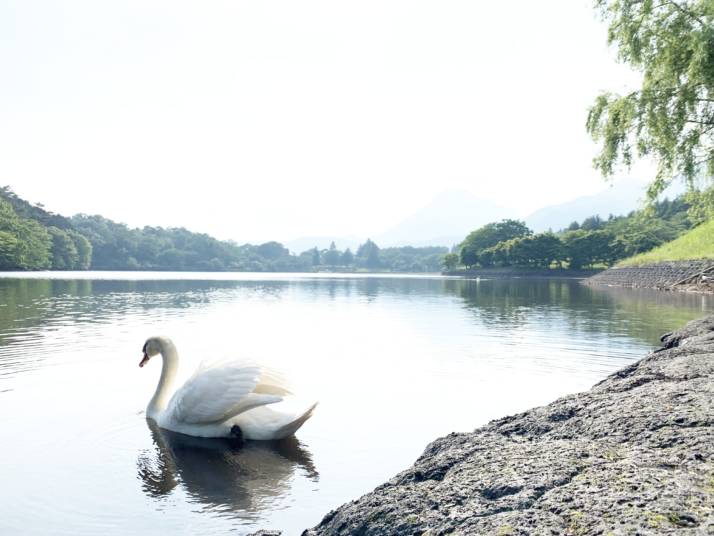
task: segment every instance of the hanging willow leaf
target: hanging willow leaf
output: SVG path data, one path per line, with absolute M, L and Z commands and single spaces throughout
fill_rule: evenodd
M 596 7 L 608 25 L 608 42 L 617 49 L 618 58 L 642 73 L 642 83 L 640 88 L 627 94 L 604 93 L 598 96 L 588 113 L 586 128 L 594 140 L 601 145 L 593 164 L 607 177 L 612 175 L 620 164 L 630 167 L 636 158 L 651 156 L 657 161 L 658 169 L 648 188 L 649 199 L 655 199 L 674 179 L 682 179 L 687 185 L 696 211 L 700 211 L 700 218 L 714 215 L 713 189 L 714 165 L 714 0 L 596 0 Z

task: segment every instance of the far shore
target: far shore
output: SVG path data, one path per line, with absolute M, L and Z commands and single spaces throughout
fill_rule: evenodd
M 57 278 L 64 274 L 86 278 L 92 274 L 186 274 L 210 274 L 214 277 L 226 277 L 230 275 L 254 275 L 258 274 L 266 278 L 271 275 L 296 275 L 322 277 L 336 276 L 405 277 L 450 277 L 495 279 L 522 278 L 542 279 L 547 278 L 564 279 L 586 279 L 603 271 L 598 270 L 539 269 L 517 268 L 491 268 L 467 269 L 436 272 L 383 271 L 375 270 L 338 270 L 292 271 L 241 271 L 219 270 L 171 269 L 133 269 L 93 268 L 86 270 L 0 270 L 0 278 L 40 278 L 45 275 L 53 278 Z
M 471 278 L 536 278 L 540 279 L 545 278 L 558 278 L 585 279 L 590 277 L 603 271 L 602 269 L 590 270 L 549 269 L 510 268 L 505 266 L 500 268 L 484 268 L 443 271 L 442 274 L 449 276 L 459 276 Z

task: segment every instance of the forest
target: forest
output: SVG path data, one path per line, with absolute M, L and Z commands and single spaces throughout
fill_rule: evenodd
M 8 187 L 0 188 L 0 270 L 156 270 L 179 271 L 269 271 L 292 272 L 341 271 L 432 272 L 441 271 L 443 258 L 448 251 L 445 247 L 403 247 L 381 248 L 369 238 L 354 252 L 338 250 L 333 243 L 330 248 L 322 250 L 314 248 L 296 255 L 278 242 L 272 241 L 257 245 L 218 240 L 206 234 L 192 232 L 182 228 L 143 227 L 134 229 L 101 216 L 80 214 L 69 218 L 48 211 L 41 205 L 34 205 L 20 198 Z
M 522 222 L 517 220 L 505 220 L 488 224 L 470 233 L 459 246 L 458 252 L 452 252 L 444 257 L 444 268 L 450 271 L 462 266 L 467 268 L 482 267 L 524 267 L 541 269 L 558 268 L 580 269 L 611 266 L 620 260 L 652 249 L 677 237 L 694 226 L 689 215 L 690 206 L 682 197 L 671 201 L 666 199 L 641 210 L 632 212 L 626 216 L 611 216 L 605 220 L 596 215 L 579 222 L 575 221 L 560 231 L 535 234 Z
M 472 232 L 459 244 L 452 247 L 395 247 L 381 248 L 369 238 L 355 250 L 339 250 L 333 242 L 327 249 L 313 248 L 298 254 L 291 253 L 282 243 L 272 241 L 257 245 L 218 240 L 206 234 L 192 232 L 183 228 L 142 227 L 134 229 L 101 216 L 80 214 L 68 218 L 48 211 L 41 205 L 31 205 L 6 187 L 0 189 L 0 270 L 115 270 L 335 272 L 434 272 L 483 267 L 523 267 L 537 269 L 561 268 L 576 269 L 611 266 L 621 259 L 647 251 L 672 240 L 694 226 L 690 218 L 689 204 L 682 198 L 657 202 L 648 208 L 632 212 L 626 216 L 611 216 L 606 219 L 592 216 L 558 231 L 535 234 L 521 221 L 511 220 L 490 223 Z

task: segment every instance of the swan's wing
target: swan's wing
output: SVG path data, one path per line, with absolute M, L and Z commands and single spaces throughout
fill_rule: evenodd
M 281 401 L 284 395 L 289 393 L 283 381 L 278 373 L 255 364 L 234 361 L 202 365 L 197 371 L 172 397 L 168 408 L 173 418 L 180 422 L 195 424 L 221 422 L 252 408 Z

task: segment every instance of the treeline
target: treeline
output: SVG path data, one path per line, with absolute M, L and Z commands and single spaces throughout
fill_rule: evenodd
M 220 241 L 206 234 L 196 233 L 180 228 L 145 227 L 141 229 L 132 229 L 99 216 L 76 215 L 71 220 L 75 229 L 88 238 L 93 246 L 92 269 L 105 270 L 249 271 L 254 272 L 268 271 L 291 272 L 371 270 L 376 271 L 440 271 L 443 255 L 448 252 L 448 248 L 391 248 L 381 249 L 369 239 L 353 253 L 349 248 L 343 251 L 337 249 L 333 243 L 329 249 L 320 250 L 313 248 L 297 255 L 293 254 L 281 243 L 272 241 L 258 245 L 246 244 L 241 245 L 228 241 Z
M 35 207 L 18 198 L 6 187 L 0 190 L 0 270 L 39 270 L 44 269 L 73 270 L 84 270 L 90 266 L 92 257 L 92 246 L 85 236 L 73 229 L 66 219 L 46 212 L 40 207 Z
M 572 269 L 589 268 L 612 265 L 621 259 L 649 250 L 673 239 L 693 226 L 687 214 L 689 207 L 686 202 L 679 198 L 672 201 L 664 200 L 647 209 L 632 212 L 628 215 L 603 219 L 598 216 L 592 216 L 581 222 L 572 222 L 565 230 L 535 234 L 522 222 L 515 220 L 506 220 L 488 224 L 470 233 L 460 245 L 459 250 L 444 256 L 444 267 L 448 270 L 454 270 L 460 265 L 467 268 L 478 267 L 513 266 L 545 269 L 566 267 Z
M 433 247 L 420 248 L 406 247 L 381 249 L 369 239 L 353 253 L 350 249 L 338 250 L 333 243 L 329 249 L 319 250 L 315 248 L 296 255 L 280 243 L 272 241 L 257 245 L 220 241 L 206 234 L 192 232 L 182 228 L 147 227 L 134 229 L 100 216 L 78 215 L 68 218 L 48 211 L 41 205 L 31 205 L 6 187 L 0 189 L 0 270 L 41 270 L 46 269 L 69 270 L 161 270 L 184 271 L 279 271 L 283 272 L 314 271 L 369 271 L 434 272 L 440 270 L 447 248 Z
M 559 231 L 535 234 L 521 221 L 512 220 L 490 223 L 472 232 L 450 253 L 446 247 L 401 247 L 381 248 L 369 238 L 354 251 L 350 249 L 340 250 L 334 244 L 323 250 L 315 248 L 294 255 L 281 243 L 273 241 L 257 245 L 218 240 L 206 234 L 192 232 L 182 228 L 143 227 L 133 229 L 100 216 L 79 215 L 69 218 L 46 211 L 42 205 L 32 205 L 6 188 L 0 188 L 0 270 L 86 270 L 262 271 L 301 272 L 332 271 L 437 272 L 443 269 L 512 266 L 544 269 L 553 268 L 579 269 L 612 265 L 620 259 L 646 251 L 672 240 L 693 226 L 687 215 L 688 205 L 681 198 L 659 202 L 649 209 L 633 212 L 626 216 L 603 219 L 593 216 Z
M 414 247 L 410 246 L 381 248 L 372 240 L 368 239 L 353 253 L 349 247 L 343 251 L 337 249 L 333 241 L 328 249 L 319 250 L 316 248 L 303 252 L 300 257 L 311 263 L 311 269 L 319 271 L 376 271 L 399 272 L 439 272 L 442 268 L 444 256 L 448 253 L 449 249 L 445 247 Z

